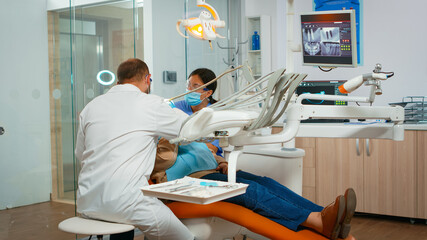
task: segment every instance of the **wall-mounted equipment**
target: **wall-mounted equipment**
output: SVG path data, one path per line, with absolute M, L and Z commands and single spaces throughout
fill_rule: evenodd
M 177 75 L 176 71 L 163 71 L 163 82 L 166 84 L 173 84 L 177 82 Z
M 325 11 L 313 12 L 301 14 L 302 48 L 303 65 L 307 65 L 325 67 L 357 67 L 357 44 L 356 33 L 355 14 L 354 10 L 340 10 L 338 11 Z

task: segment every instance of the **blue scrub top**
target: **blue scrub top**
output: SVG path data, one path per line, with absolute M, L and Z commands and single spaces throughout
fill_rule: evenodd
M 193 114 L 193 110 L 192 110 L 190 105 L 184 100 L 182 100 L 175 103 L 174 102 L 175 107 L 183 111 L 189 115 L 191 115 Z M 217 155 L 223 157 L 223 152 L 222 148 L 219 145 L 219 140 L 214 140 L 214 141 L 210 143 L 212 144 L 218 148 Z M 208 106 L 212 104 L 208 103 Z

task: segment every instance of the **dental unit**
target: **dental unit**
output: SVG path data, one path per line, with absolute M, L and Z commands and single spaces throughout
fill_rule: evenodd
M 297 136 L 301 120 L 312 118 L 319 119 L 384 119 L 395 123 L 391 125 L 387 124 L 388 132 L 376 138 L 386 138 L 403 141 L 403 133 L 404 109 L 399 106 L 387 106 L 383 107 L 367 106 L 329 106 L 305 105 L 301 103 L 303 99 L 341 101 L 364 103 L 373 103 L 376 93 L 380 89 L 378 81 L 387 79 L 392 76 L 382 73 L 372 73 L 363 75 L 345 83 L 340 89 L 354 90 L 368 80 L 376 83 L 367 82 L 367 85 L 372 85 L 370 97 L 356 97 L 332 95 L 304 94 L 297 97 L 296 102 L 289 105 L 292 96 L 296 89 L 306 76 L 306 74 L 285 74 L 285 69 L 280 69 L 255 81 L 246 88 L 227 98 L 199 111 L 188 118 L 181 131 L 179 137 L 170 141 L 172 143 L 183 143 L 195 141 L 207 141 L 217 138 L 226 146 L 230 145 L 234 146 L 234 150 L 230 156 L 229 163 L 229 182 L 235 182 L 235 162 L 241 153 L 240 148 L 247 145 L 271 144 L 288 142 Z M 255 130 L 272 126 L 286 111 L 286 119 L 282 132 L 266 136 L 255 136 Z M 237 99 L 268 79 L 268 85 L 256 94 L 241 100 Z M 263 101 L 263 107 L 260 111 L 243 109 L 251 105 L 258 104 Z M 284 106 L 279 112 L 279 105 L 284 99 Z M 355 132 L 354 138 L 361 137 Z M 356 84 L 351 82 L 356 80 Z M 287 94 L 285 99 L 282 97 Z M 259 98 L 263 93 L 263 97 Z
M 348 81 L 339 89 L 344 89 L 348 92 L 353 91 L 364 84 L 371 87 L 370 96 L 365 97 L 311 94 L 302 94 L 294 99 L 294 92 L 301 82 L 306 78 L 307 74 L 286 73 L 285 69 L 281 69 L 254 80 L 249 68 L 245 65 L 241 70 L 249 85 L 233 95 L 199 111 L 188 118 L 183 127 L 178 137 L 169 142 L 174 143 L 185 144 L 193 141 L 208 142 L 214 139 L 219 139 L 221 145 L 226 146 L 230 145 L 234 147 L 228 157 L 228 180 L 230 184 L 235 183 L 237 166 L 238 161 L 245 153 L 244 147 L 248 145 L 261 146 L 292 141 L 296 136 L 312 136 L 314 131 L 304 131 L 299 129 L 301 120 L 312 118 L 319 119 L 384 119 L 392 123 L 365 125 L 344 125 L 339 131 L 327 137 L 364 138 L 381 138 L 397 140 L 403 140 L 404 130 L 402 124 L 404 120 L 404 109 L 399 106 L 371 106 L 375 99 L 375 95 L 382 93 L 379 82 L 389 79 L 394 74 L 379 72 L 379 64 L 373 73 L 365 74 Z M 177 216 L 201 239 L 223 239 L 218 236 L 218 225 L 223 226 L 227 223 L 230 231 L 224 231 L 231 236 L 241 232 L 260 239 L 326 239 L 310 230 L 295 232 L 240 206 L 224 202 L 217 202 L 206 205 L 181 202 L 175 202 L 168 205 Z M 368 106 L 344 106 L 340 105 L 330 106 L 308 105 L 302 104 L 303 99 L 342 101 L 371 104 Z M 260 129 L 270 127 L 279 120 L 282 114 L 286 114 L 286 120 L 283 124 L 283 129 L 280 133 L 268 135 L 259 134 Z M 228 209 L 229 213 L 223 213 L 222 208 Z
M 283 164 L 285 158 L 274 162 L 266 159 L 272 158 L 269 152 L 265 155 L 260 154 L 267 149 L 279 148 L 278 152 L 284 152 L 295 159 L 291 165 L 281 165 L 273 178 L 281 178 L 285 170 L 295 182 L 279 181 L 282 185 L 293 185 L 289 188 L 301 195 L 302 189 L 302 164 L 303 150 L 294 148 L 294 137 L 370 138 L 391 139 L 402 142 L 404 135 L 404 109 L 399 106 L 372 106 L 376 95 L 382 95 L 381 82 L 393 77 L 393 72 L 382 72 L 380 63 L 376 65 L 374 71 L 348 80 L 338 89 L 343 93 L 350 93 L 364 85 L 370 87 L 369 96 L 352 96 L 317 94 L 303 94 L 296 96 L 295 91 L 308 74 L 294 73 L 292 53 L 304 51 L 309 55 L 315 55 L 320 51 L 329 56 L 343 54 L 339 48 L 339 42 L 337 29 L 325 28 L 322 44 L 316 39 L 317 33 L 310 22 L 304 23 L 311 28 L 303 29 L 302 35 L 307 37 L 307 42 L 302 44 L 293 44 L 293 0 L 287 0 L 287 11 L 288 38 L 287 47 L 287 68 L 278 69 L 255 80 L 248 66 L 240 66 L 232 71 L 240 70 L 248 85 L 234 94 L 191 115 L 184 124 L 178 137 L 169 141 L 176 144 L 186 144 L 194 141 L 209 142 L 218 138 L 221 146 L 229 148 L 228 161 L 228 181 L 230 185 L 236 182 L 236 171 L 238 167 L 256 166 L 252 169 L 269 168 L 268 163 Z M 243 233 L 257 239 L 322 240 L 327 239 L 311 230 L 292 231 L 279 224 L 240 206 L 224 202 L 216 202 L 206 205 L 202 205 L 185 202 L 174 202 L 168 205 L 175 214 L 195 235 L 197 239 L 206 239 L 217 240 L 231 237 L 238 233 Z M 211 17 L 202 12 L 199 18 L 179 20 L 176 27 L 180 35 L 179 26 L 181 23 L 190 35 L 196 38 L 210 41 L 216 38 L 215 27 L 223 26 L 214 8 L 205 7 L 214 15 L 214 20 L 205 20 Z M 365 125 L 361 124 L 344 124 L 337 126 L 335 131 L 320 127 L 301 127 L 301 121 L 308 119 L 382 119 L 388 122 Z M 303 99 L 348 102 L 358 105 L 307 105 L 302 103 Z M 261 130 L 274 126 L 283 125 L 282 132 L 264 135 Z M 351 60 L 353 68 L 357 66 L 357 56 L 352 52 L 345 57 Z M 210 21 L 212 27 L 202 34 L 204 21 Z M 353 28 L 346 36 L 352 42 L 355 38 L 355 33 Z M 332 69 L 345 64 L 324 64 Z M 209 83 L 203 85 L 199 89 L 220 78 L 231 71 L 227 71 Z M 349 20 L 354 28 L 354 11 Z M 204 1 L 198 1 L 198 5 L 203 6 Z M 244 165 L 237 165 L 246 158 Z M 369 106 L 360 106 L 359 103 L 364 103 Z M 350 49 L 357 49 L 354 44 Z M 317 65 L 316 60 L 310 65 Z M 284 123 L 279 122 L 284 117 Z

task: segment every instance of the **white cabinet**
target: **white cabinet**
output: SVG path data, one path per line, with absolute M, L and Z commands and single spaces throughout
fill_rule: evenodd
M 252 70 L 254 77 L 258 78 L 271 72 L 271 37 L 270 16 L 264 15 L 260 15 L 262 16 L 247 17 L 246 26 L 246 33 L 243 35 L 248 37 L 248 42 L 247 55 L 243 59 L 247 59 L 248 63 Z M 252 50 L 252 37 L 255 31 L 257 32 L 260 37 L 260 50 Z

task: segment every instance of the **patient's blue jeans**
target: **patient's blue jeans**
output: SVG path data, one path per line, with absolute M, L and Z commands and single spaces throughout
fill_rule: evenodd
M 271 178 L 258 176 L 244 171 L 236 171 L 236 182 L 249 184 L 245 194 L 240 195 L 224 200 L 225 201 L 243 206 L 292 230 L 297 231 L 301 223 L 303 223 L 311 212 L 318 212 L 322 211 L 323 207 L 319 206 L 300 196 Z M 227 181 L 228 179 L 227 174 L 213 173 L 201 177 L 204 179 Z

